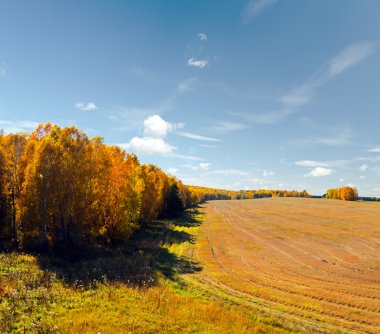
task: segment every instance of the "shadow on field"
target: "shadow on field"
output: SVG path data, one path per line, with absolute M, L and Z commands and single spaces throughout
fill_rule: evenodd
M 89 248 L 65 253 L 65 256 L 49 255 L 39 255 L 38 259 L 41 269 L 54 273 L 69 286 L 82 288 L 96 287 L 99 282 L 117 282 L 141 286 L 148 286 L 157 284 L 157 274 L 172 280 L 180 281 L 179 274 L 196 272 L 202 270 L 199 264 L 186 257 L 181 257 L 168 251 L 165 246 L 187 242 L 192 243 L 196 241 L 194 236 L 184 231 L 173 230 L 173 227 L 193 227 L 201 225 L 195 216 L 200 215 L 199 209 L 194 209 L 175 221 L 155 222 L 136 231 L 128 241 L 126 246 L 114 248 Z

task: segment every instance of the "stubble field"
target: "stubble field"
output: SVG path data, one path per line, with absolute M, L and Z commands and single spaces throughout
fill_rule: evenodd
M 195 290 L 204 291 L 204 295 L 227 304 L 243 306 L 255 312 L 278 320 L 281 325 L 302 332 L 339 332 L 380 333 L 380 203 L 348 202 L 331 200 L 288 198 L 234 201 L 213 201 L 205 204 L 201 210 L 203 222 L 197 233 L 197 242 L 176 250 L 202 265 L 202 270 L 194 274 L 185 275 L 185 279 Z
M 211 201 L 189 211 L 181 219 L 170 221 L 159 221 L 138 231 L 129 241 L 125 248 L 88 250 L 70 257 L 58 257 L 52 254 L 33 254 L 0 252 L 0 333 L 131 333 L 135 334 L 158 333 L 250 334 L 321 333 L 380 333 L 380 203 L 375 203 L 293 198 L 234 201 Z

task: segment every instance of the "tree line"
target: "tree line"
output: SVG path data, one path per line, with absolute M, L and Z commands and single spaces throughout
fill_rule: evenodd
M 278 197 L 311 197 L 306 190 L 301 191 L 293 190 L 271 190 L 267 189 L 255 190 L 241 190 L 237 191 L 233 190 L 226 190 L 195 186 L 189 186 L 190 191 L 197 196 L 198 193 L 201 200 L 230 200 L 253 199 L 261 198 Z
M 117 146 L 106 146 L 100 137 L 88 138 L 86 134 L 75 127 L 63 128 L 47 123 L 28 133 L 0 135 L 0 239 L 11 240 L 15 247 L 68 247 L 74 244 L 115 243 L 125 241 L 141 224 L 147 224 L 158 218 L 172 218 L 182 213 L 185 207 L 195 204 L 188 189 L 177 179 L 168 175 L 155 165 L 141 165 L 136 156 L 126 153 Z
M 336 199 L 350 201 L 354 201 L 358 200 L 358 192 L 356 188 L 347 186 L 346 187 L 336 188 L 332 188 L 328 189 L 324 197 L 328 199 Z
M 106 145 L 101 137 L 90 138 L 74 126 L 62 128 L 50 123 L 38 125 L 36 130 L 26 133 L 11 134 L 5 135 L 0 132 L 0 244 L 6 244 L 19 249 L 30 249 L 67 248 L 75 245 L 102 244 L 116 244 L 125 242 L 135 230 L 157 219 L 171 219 L 181 215 L 185 209 L 207 200 L 252 198 L 274 196 L 309 196 L 306 192 L 269 191 L 267 190 L 239 192 L 200 187 L 186 186 L 179 180 L 167 174 L 158 167 L 151 164 L 141 164 L 135 155 L 127 153 L 119 147 Z

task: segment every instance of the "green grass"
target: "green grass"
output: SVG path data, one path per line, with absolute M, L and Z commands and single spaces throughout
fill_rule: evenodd
M 187 250 L 196 243 L 196 236 L 201 220 L 201 213 L 195 210 L 182 219 L 172 222 L 159 222 L 136 233 L 126 247 L 115 249 L 93 249 L 70 254 L 64 257 L 33 254 L 0 253 L 0 333 L 200 333 L 289 333 L 277 321 L 260 316 L 244 306 L 221 302 L 213 299 L 210 294 L 186 283 L 182 276 L 194 274 L 202 270 L 202 264 L 190 260 L 186 255 Z

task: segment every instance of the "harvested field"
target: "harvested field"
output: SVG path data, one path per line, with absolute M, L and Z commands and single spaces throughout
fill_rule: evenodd
M 210 298 L 234 305 L 244 306 L 249 310 L 272 316 L 295 330 L 310 332 L 335 332 L 380 333 L 380 203 L 352 202 L 329 200 L 293 198 L 275 198 L 269 199 L 234 201 L 214 201 L 206 203 L 203 208 L 203 222 L 199 229 L 197 242 L 181 249 L 182 255 L 186 255 L 203 266 L 203 270 L 196 273 L 185 275 L 186 281 L 197 290 L 201 289 Z

